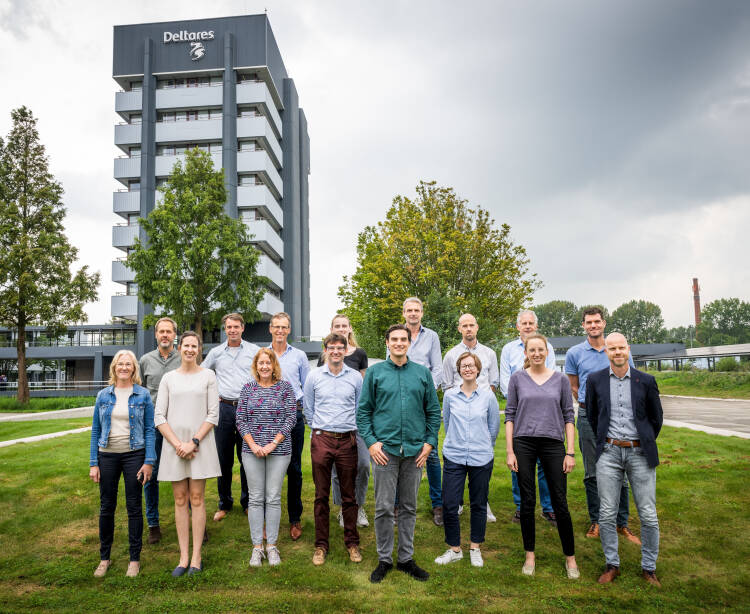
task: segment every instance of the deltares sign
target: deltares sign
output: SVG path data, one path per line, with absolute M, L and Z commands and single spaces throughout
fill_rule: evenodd
M 198 41 L 213 40 L 215 37 L 213 30 L 209 31 L 194 32 L 184 30 L 177 32 L 163 32 L 163 43 L 180 42 L 187 42 Z

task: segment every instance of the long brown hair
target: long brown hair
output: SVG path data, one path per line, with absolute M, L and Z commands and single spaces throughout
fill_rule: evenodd
M 546 337 L 540 333 L 534 332 L 528 336 L 524 342 L 524 348 L 526 352 L 528 346 L 529 340 L 535 339 L 543 340 L 542 341 L 546 350 L 548 351 L 548 342 Z M 523 367 L 525 370 L 530 366 L 530 362 L 527 356 L 525 356 Z

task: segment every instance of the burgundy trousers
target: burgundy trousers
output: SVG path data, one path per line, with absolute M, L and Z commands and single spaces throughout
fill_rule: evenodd
M 312 473 L 315 489 L 314 511 L 315 527 L 315 546 L 329 551 L 329 527 L 330 511 L 329 500 L 332 468 L 335 464 L 340 484 L 344 525 L 344 541 L 346 546 L 359 545 L 359 535 L 356 525 L 356 521 L 358 509 L 355 496 L 355 485 L 358 457 L 355 431 L 340 437 L 329 435 L 317 429 L 312 429 L 311 450 Z

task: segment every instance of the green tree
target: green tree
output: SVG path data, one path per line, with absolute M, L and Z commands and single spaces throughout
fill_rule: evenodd
M 13 125 L 5 143 L 0 139 L 0 265 L 0 324 L 17 330 L 18 401 L 25 404 L 29 398 L 26 352 L 26 327 L 32 324 L 47 325 L 52 335 L 61 333 L 67 323 L 85 321 L 84 304 L 96 300 L 100 273 L 89 274 L 86 265 L 72 275 L 71 266 L 77 258 L 77 249 L 70 245 L 64 233 L 63 222 L 66 210 L 62 203 L 63 189 L 49 171 L 44 145 L 40 142 L 35 119 L 29 109 L 21 107 L 11 112 Z
M 256 273 L 259 251 L 252 245 L 245 225 L 223 212 L 226 195 L 222 170 L 214 170 L 210 155 L 196 148 L 186 152 L 184 164 L 177 160 L 167 183 L 161 189 L 164 199 L 147 217 L 139 220 L 147 236 L 145 245 L 137 240 L 126 264 L 134 271 L 140 299 L 154 306 L 154 313 L 144 317 L 144 326 L 153 325 L 160 316 L 172 316 L 182 328 L 191 328 L 201 335 L 204 327 L 211 328 L 218 326 L 221 316 L 228 311 L 239 311 L 250 323 L 259 317 L 257 306 L 264 294 L 268 280 Z
M 692 325 L 686 326 L 681 326 L 670 328 L 665 331 L 663 341 L 669 343 L 682 343 L 686 345 L 686 347 L 690 347 L 699 345 L 696 339 L 695 327 Z
M 701 343 L 705 345 L 720 345 L 750 342 L 750 303 L 743 301 L 738 298 L 728 298 L 713 301 L 705 305 L 701 312 L 701 322 L 697 328 L 696 334 Z
M 576 336 L 582 334 L 581 321 L 578 307 L 573 303 L 569 301 L 559 300 L 552 301 L 538 305 L 533 308 L 537 316 L 539 324 L 539 331 L 546 336 Z
M 416 199 L 396 195 L 384 221 L 367 227 L 358 235 L 356 272 L 350 277 L 345 277 L 338 293 L 362 346 L 374 356 L 384 356 L 383 333 L 389 325 L 402 320 L 402 300 L 411 295 L 419 296 L 425 303 L 425 323 L 430 322 L 440 310 L 457 326 L 458 314 L 469 311 L 477 317 L 483 342 L 487 342 L 513 322 L 520 307 L 529 302 L 534 290 L 541 285 L 528 270 L 529 261 L 525 249 L 512 241 L 509 226 L 504 224 L 497 228 L 487 211 L 479 207 L 473 209 L 450 188 L 439 187 L 433 182 L 420 182 L 416 189 Z M 444 347 L 458 335 L 452 332 L 449 338 L 440 337 Z M 450 327 L 447 322 L 438 327 L 444 336 Z
M 652 302 L 641 300 L 633 300 L 621 305 L 613 311 L 608 321 L 607 329 L 611 332 L 618 331 L 625 335 L 630 343 L 657 343 L 662 341 L 664 337 L 664 322 L 660 307 Z

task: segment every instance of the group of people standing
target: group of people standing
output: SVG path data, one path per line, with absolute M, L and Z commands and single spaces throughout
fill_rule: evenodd
M 469 556 L 472 566 L 483 567 L 481 549 L 488 521 L 496 521 L 487 502 L 500 420 L 496 388 L 508 399 L 505 414 L 506 463 L 513 476 L 514 521 L 520 522 L 525 558 L 521 573 L 534 576 L 536 482 L 538 477 L 543 517 L 558 529 L 568 578 L 581 577 L 575 558 L 573 527 L 566 496 L 566 478 L 576 465 L 574 394 L 578 401 L 579 445 L 583 456 L 587 502 L 591 522 L 587 537 L 601 537 L 607 565 L 599 583 L 611 582 L 619 573 L 618 533 L 630 541 L 641 543 L 627 527 L 628 481 L 632 487 L 642 524 L 642 571 L 647 582 L 659 584 L 654 573 L 659 537 L 655 506 L 656 439 L 663 417 L 654 378 L 633 368 L 626 339 L 617 332 L 603 338 L 605 324 L 600 309 L 584 310 L 586 341 L 568 350 L 564 374 L 555 369 L 554 348 L 537 330 L 536 314 L 526 309 L 517 316 L 518 339 L 502 348 L 500 367 L 494 350 L 477 342 L 478 323 L 472 314 L 462 314 L 457 326 L 463 340 L 442 356 L 438 334 L 422 325 L 423 305 L 418 297 L 408 297 L 403 304 L 404 323 L 393 325 L 385 333 L 387 359 L 369 368 L 367 355 L 357 344 L 347 316 L 335 316 L 317 369 L 310 370 L 306 355 L 287 343 L 291 318 L 281 312 L 270 321 L 271 345 L 262 349 L 242 339 L 244 324 L 241 314 L 227 314 L 223 322 L 227 340 L 210 351 L 201 365 L 201 342 L 193 332 L 184 333 L 175 351 L 176 325 L 167 317 L 156 323 L 157 349 L 143 356 L 139 365 L 130 351 L 119 352 L 112 361 L 110 385 L 97 396 L 91 443 L 91 478 L 100 483 L 100 564 L 94 575 L 103 576 L 109 568 L 119 474 L 124 475 L 129 522 L 130 560 L 127 576 L 138 575 L 143 526 L 140 487 L 144 483 L 150 543 L 160 540 L 157 479 L 172 482 L 180 560 L 172 575 L 197 574 L 204 568 L 200 550 L 205 536 L 205 479 L 217 477 L 219 505 L 213 521 L 221 521 L 233 508 L 231 481 L 235 453 L 241 464 L 241 505 L 248 517 L 252 546 L 250 566 L 281 563 L 278 546 L 283 479 L 288 475 L 289 538 L 297 541 L 302 534 L 301 462 L 306 422 L 309 427 L 314 499 L 315 543 L 312 564 L 324 565 L 328 552 L 331 489 L 350 561 L 361 563 L 359 528 L 370 525 L 364 508 L 370 474 L 374 475 L 375 533 L 378 564 L 369 578 L 376 584 L 393 568 L 394 526 L 398 525 L 397 569 L 422 582 L 430 575 L 413 560 L 417 496 L 423 468 L 427 472 L 434 524 L 443 527 L 448 548 L 434 563 L 449 564 L 463 559 L 459 520 L 467 478 L 470 510 Z M 442 467 L 437 453 L 441 414 L 437 391 L 444 389 L 442 416 L 445 430 Z M 189 550 L 191 515 L 193 548 Z

